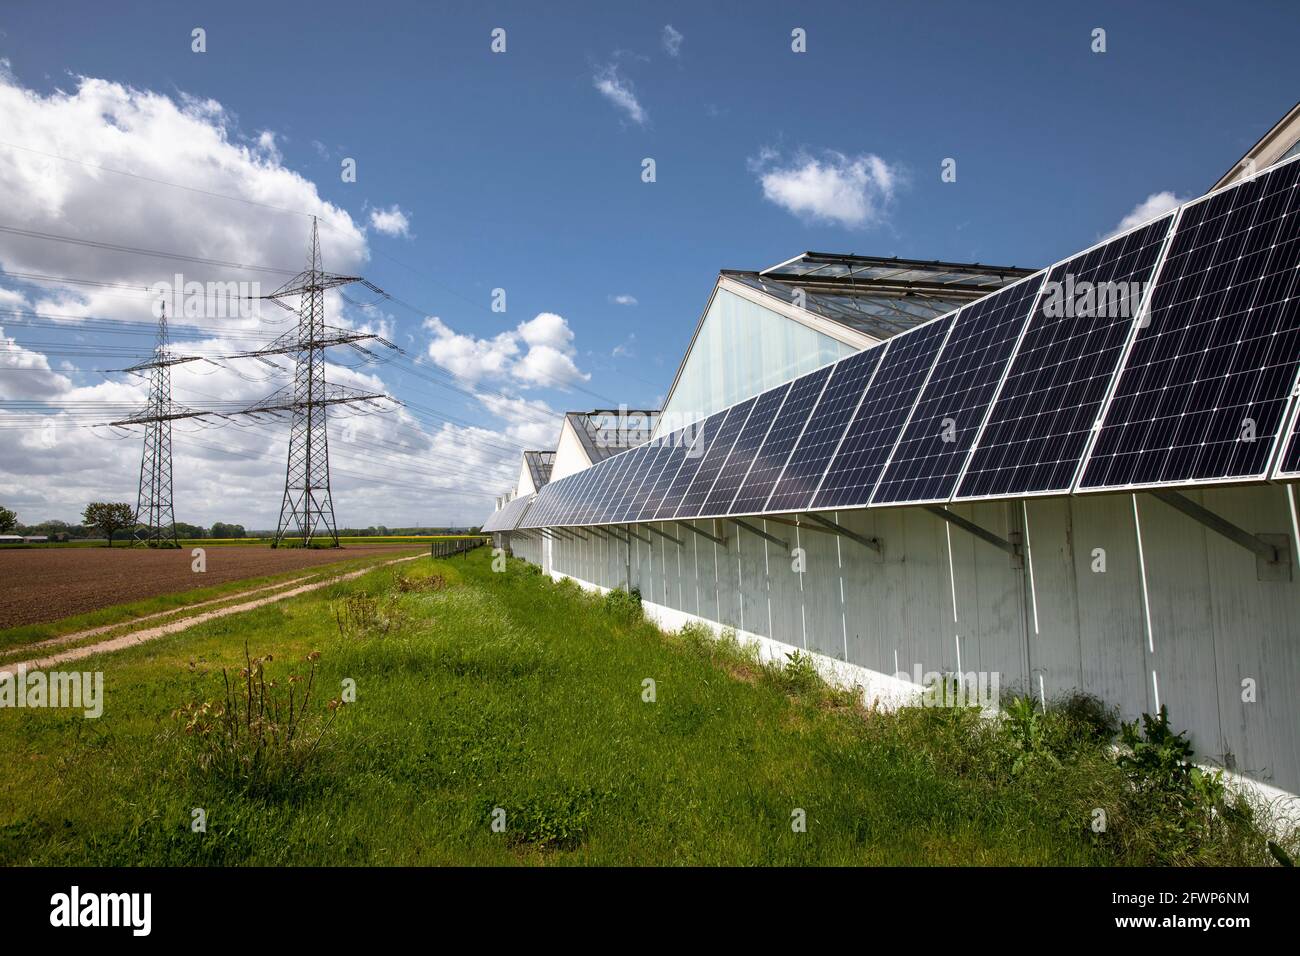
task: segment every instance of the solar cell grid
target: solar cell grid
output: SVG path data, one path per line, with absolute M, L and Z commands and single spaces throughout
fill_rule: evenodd
M 1040 273 L 966 306 L 958 314 L 872 496 L 871 504 L 919 503 L 946 500 L 951 495 L 966 458 L 1029 317 L 1044 276 Z
M 671 455 L 672 447 L 658 442 L 649 442 L 647 446 L 644 465 L 640 470 L 640 480 L 627 496 L 625 507 L 620 520 L 624 522 L 635 522 L 651 489 L 665 467 L 667 458 Z
M 609 474 L 593 501 L 591 511 L 587 518 L 589 524 L 608 523 L 612 506 L 622 486 L 623 479 L 633 462 L 635 449 L 630 449 L 602 462 L 601 466 L 608 470 Z
M 842 360 L 834 366 L 831 376 L 770 497 L 764 510 L 773 513 L 806 509 L 846 428 L 868 385 L 885 349 L 879 345 Z
M 819 509 L 866 505 L 888 457 L 896 442 L 943 341 L 949 322 L 933 322 L 890 340 L 878 370 L 842 441 L 814 499 L 813 507 Z
M 1151 297 L 1150 322 L 1134 335 L 1077 490 L 1095 490 L 1264 479 L 1289 405 L 1300 354 L 1300 303 L 1295 296 L 1300 264 L 1300 163 L 1292 161 L 1183 209 Z
M 690 486 L 712 443 L 720 431 L 730 411 L 726 409 L 712 415 L 702 422 L 692 426 L 693 436 L 687 453 L 676 475 L 664 495 L 662 503 L 654 516 L 656 520 L 670 520 L 681 505 L 682 499 Z
M 731 506 L 732 513 L 739 515 L 756 513 L 762 510 L 814 408 L 830 376 L 831 366 L 826 366 L 793 381 L 787 397 L 760 448 Z
M 690 518 L 698 515 L 716 478 L 747 419 L 755 403 L 755 399 L 751 398 L 732 407 L 705 455 L 675 514 L 675 518 Z
M 752 412 L 740 433 L 706 499 L 701 514 L 705 516 L 724 516 L 730 513 L 730 506 L 754 460 L 758 450 L 771 427 L 790 389 L 788 383 L 758 396 Z
M 1063 493 L 1070 489 L 1116 369 L 1132 331 L 1174 217 L 1173 213 L 1055 266 L 1049 274 L 1040 300 L 959 484 L 956 498 L 985 498 L 1024 494 Z
M 685 430 L 679 430 L 664 436 L 661 440 L 667 450 L 663 465 L 645 497 L 637 516 L 637 521 L 651 521 L 662 504 L 665 494 L 670 487 L 688 452 L 690 437 Z

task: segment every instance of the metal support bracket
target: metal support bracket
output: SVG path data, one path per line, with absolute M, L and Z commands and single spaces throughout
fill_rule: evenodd
M 1150 493 L 1156 498 L 1185 514 L 1206 527 L 1256 555 L 1259 580 L 1291 580 L 1291 558 L 1289 536 L 1277 534 L 1252 534 L 1179 492 L 1167 489 L 1154 489 Z
M 691 523 L 677 521 L 675 523 L 719 545 L 726 546 L 726 539 L 701 530 Z
M 729 520 L 736 525 L 749 531 L 760 537 L 769 541 L 789 551 L 791 547 L 787 541 L 760 529 L 747 522 L 737 518 L 730 518 Z
M 623 529 L 626 533 L 632 537 L 645 543 L 652 545 L 653 543 L 652 539 L 648 538 L 636 533 L 633 529 L 635 525 L 630 525 Z
M 567 531 L 576 538 L 583 541 L 589 540 L 585 534 L 575 528 L 568 528 Z
M 879 538 L 869 538 L 847 529 L 838 523 L 821 515 L 813 513 L 808 513 L 800 516 L 800 518 L 807 518 L 833 532 L 856 542 L 874 551 L 879 555 L 883 555 L 883 545 Z
M 612 537 L 616 540 L 625 543 L 630 543 L 630 539 L 625 536 L 620 530 L 611 527 L 605 529 L 605 533 Z
M 1005 539 L 975 523 L 939 505 L 924 505 L 925 509 L 943 520 L 1008 553 L 1011 557 L 1012 568 L 1024 568 L 1024 557 L 1022 547 L 1022 540 L 1020 532 L 1011 532 L 1009 539 Z
M 651 525 L 647 524 L 644 527 L 649 531 L 667 540 L 672 542 L 680 547 L 683 546 L 683 542 L 679 539 L 660 530 Z
M 603 538 L 608 538 L 609 536 L 607 532 L 597 527 L 591 526 L 584 529 L 589 532 Z

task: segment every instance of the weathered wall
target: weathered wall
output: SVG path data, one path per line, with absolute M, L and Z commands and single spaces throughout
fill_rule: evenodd
M 1300 578 L 1287 581 L 1259 581 L 1255 556 L 1151 496 L 1139 494 L 955 505 L 954 510 L 1005 538 L 1012 530 L 1024 534 L 1026 560 L 1016 569 L 1010 556 L 920 508 L 876 509 L 834 515 L 846 528 L 884 541 L 883 557 L 848 538 L 752 519 L 753 523 L 804 552 L 802 572 L 786 550 L 736 525 L 700 521 L 697 526 L 726 538 L 722 546 L 673 523 L 654 525 L 682 541 L 680 545 L 638 528 L 652 542 L 621 542 L 587 532 L 587 541 L 551 541 L 548 569 L 606 588 L 630 584 L 655 605 L 883 673 L 998 671 L 1003 686 L 1051 696 L 1079 687 L 1119 707 L 1127 720 L 1167 703 L 1175 726 L 1189 730 L 1199 754 L 1293 793 L 1300 793 Z M 1187 492 L 1188 496 L 1251 532 L 1285 534 L 1295 555 L 1295 528 L 1285 488 L 1254 487 Z M 514 553 L 540 565 L 545 561 L 540 540 L 511 536 Z M 1255 683 L 1255 701 L 1243 701 L 1243 681 Z

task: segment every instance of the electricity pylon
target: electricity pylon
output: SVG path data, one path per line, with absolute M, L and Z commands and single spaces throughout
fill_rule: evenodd
M 188 416 L 190 411 L 172 402 L 170 369 L 175 364 L 197 360 L 193 357 L 173 356 L 168 347 L 166 306 L 164 302 L 160 313 L 156 343 L 152 358 L 123 371 L 137 374 L 149 371 L 149 396 L 147 409 L 126 422 L 145 425 L 144 444 L 141 463 L 135 522 L 134 541 L 153 546 L 168 544 L 179 548 L 173 508 L 172 424 L 175 418 Z
M 300 539 L 303 547 L 310 546 L 315 538 L 324 537 L 336 548 L 338 541 L 330 481 L 327 424 L 327 408 L 331 405 L 363 402 L 372 403 L 389 397 L 325 382 L 325 349 L 345 344 L 367 356 L 374 357 L 356 342 L 371 339 L 396 348 L 376 335 L 335 328 L 324 322 L 324 291 L 357 282 L 382 295 L 386 294 L 363 278 L 327 273 L 323 271 L 317 221 L 313 218 L 308 267 L 266 298 L 283 305 L 279 300 L 296 295 L 300 299 L 298 327 L 253 355 L 294 354 L 296 363 L 292 385 L 244 411 L 249 414 L 287 410 L 291 415 L 290 440 L 282 505 L 273 547 L 289 536 Z

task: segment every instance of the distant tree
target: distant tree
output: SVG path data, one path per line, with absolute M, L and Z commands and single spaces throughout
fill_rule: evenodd
M 111 549 L 113 534 L 118 531 L 135 527 L 135 509 L 129 503 L 93 502 L 88 505 L 83 513 L 83 520 L 85 524 L 104 533 L 108 540 L 108 545 Z
M 248 536 L 244 527 L 238 524 L 230 524 L 222 522 L 213 522 L 210 533 L 212 538 L 243 538 Z
M 202 527 L 183 522 L 177 521 L 175 526 L 178 537 L 183 538 L 204 538 L 208 536 L 207 529 Z
M 17 526 L 17 516 L 15 512 L 3 506 L 0 506 L 0 534 L 8 534 L 14 531 Z

